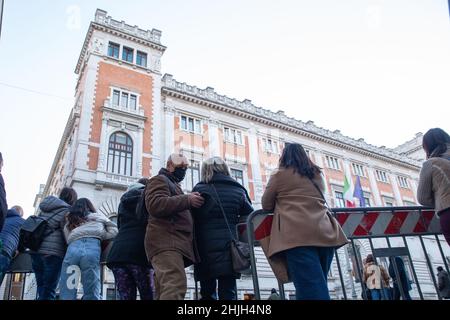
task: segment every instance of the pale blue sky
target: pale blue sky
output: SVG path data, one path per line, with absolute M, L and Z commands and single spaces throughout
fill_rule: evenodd
M 0 85 L 0 149 L 5 159 L 4 173 L 9 205 L 21 204 L 29 214 L 40 183 L 45 183 L 64 127 L 71 108 L 76 78 L 74 70 L 89 22 L 93 19 L 96 8 L 104 9 L 114 18 L 145 29 L 155 28 L 162 31 L 162 43 L 168 47 L 162 61 L 162 72 L 173 74 L 177 80 L 201 87 L 212 86 L 221 94 L 240 99 L 251 99 L 254 104 L 274 110 L 282 109 L 289 115 L 305 121 L 312 120 L 317 124 L 331 130 L 339 129 L 342 133 L 355 138 L 365 138 L 369 143 L 393 147 L 413 137 L 415 133 L 438 125 L 449 131 L 450 101 L 450 20 L 447 0 L 384 0 L 234 1 L 136 1 L 76 0 L 71 1 L 39 0 L 6 0 L 0 46 L 0 83 L 47 93 L 55 96 L 41 95 Z

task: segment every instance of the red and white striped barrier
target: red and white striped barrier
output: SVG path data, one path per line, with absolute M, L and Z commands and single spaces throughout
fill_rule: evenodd
M 386 211 L 378 210 L 367 212 L 360 211 L 342 212 L 336 212 L 335 216 L 348 238 L 369 237 L 402 236 L 413 235 L 436 234 L 442 233 L 439 221 L 433 210 L 395 210 L 386 208 Z M 258 241 L 270 235 L 273 216 L 272 214 L 258 214 L 253 219 L 253 225 L 254 239 Z M 247 242 L 247 224 L 239 224 L 237 228 L 240 240 Z

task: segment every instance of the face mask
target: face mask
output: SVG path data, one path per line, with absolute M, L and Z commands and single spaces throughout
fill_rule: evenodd
M 180 182 L 184 180 L 186 174 L 187 168 L 178 167 L 174 170 L 173 175 L 177 181 L 178 182 Z

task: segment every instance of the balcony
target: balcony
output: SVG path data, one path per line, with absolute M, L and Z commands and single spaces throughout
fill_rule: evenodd
M 104 102 L 104 109 L 109 111 L 119 113 L 117 114 L 132 116 L 139 119 L 144 120 L 147 118 L 144 115 L 144 109 L 139 105 L 134 111 L 133 109 L 129 107 L 125 107 L 118 105 L 114 105 L 111 100 L 112 99 L 106 99 Z
M 121 189 L 126 188 L 130 185 L 137 182 L 139 178 L 139 177 L 130 176 L 126 176 L 118 174 L 110 173 L 111 172 L 98 171 L 96 176 L 96 180 L 95 182 L 97 186 L 101 188 L 104 186 L 117 187 Z

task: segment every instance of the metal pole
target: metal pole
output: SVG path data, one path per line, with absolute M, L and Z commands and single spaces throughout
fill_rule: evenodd
M 351 283 L 352 295 L 352 299 L 356 300 L 357 298 L 357 294 L 355 289 L 355 285 L 353 280 L 352 267 L 350 263 L 350 259 L 348 250 L 351 248 L 346 246 L 345 251 L 346 260 L 347 264 L 347 271 L 349 275 Z M 355 259 L 357 258 L 355 255 Z
M 194 280 L 195 284 L 195 300 L 198 300 L 198 282 Z
M 253 218 L 257 215 L 263 211 L 256 211 L 249 215 L 247 219 L 247 234 L 250 251 L 251 267 L 252 276 L 254 288 L 255 299 L 260 300 L 260 292 L 257 272 L 255 254 L 253 245 L 254 243 Z
M 425 300 L 424 299 L 420 285 L 417 275 L 409 249 L 409 247 L 405 236 L 402 236 L 402 237 L 405 247 L 407 247 L 408 257 L 409 261 L 413 274 L 414 279 L 416 284 L 417 284 L 417 287 L 419 294 L 421 300 Z
M 431 274 L 431 278 L 432 278 L 435 289 L 437 293 L 439 301 L 440 300 L 442 300 L 442 298 L 438 289 L 438 287 L 433 270 L 431 262 L 428 256 L 422 236 L 419 236 L 420 241 L 424 252 L 428 267 Z
M 286 300 L 285 294 L 284 285 L 278 281 L 278 283 L 280 294 L 280 299 L 282 300 Z
M 351 242 L 353 251 L 355 258 L 356 263 L 357 265 L 357 269 L 360 280 L 362 292 L 362 294 L 365 300 L 367 300 L 368 299 L 365 288 L 364 288 L 365 286 L 362 271 L 361 273 L 361 268 L 358 257 L 357 256 L 357 251 L 353 239 L 351 239 Z
M 343 278 L 343 276 L 342 272 L 338 255 L 338 251 L 336 250 L 335 249 L 336 264 L 337 262 L 338 269 L 341 285 L 343 291 L 344 299 L 347 300 L 347 297 L 345 285 Z
M 2 26 L 3 18 L 4 2 L 4 0 L 0 0 L 0 38 L 1 36 Z
M 435 235 L 440 252 L 441 256 L 443 260 L 443 262 L 445 266 L 447 273 L 450 273 L 449 268 L 447 261 L 447 260 L 443 251 L 442 247 L 440 243 L 440 239 L 439 239 L 438 235 Z

